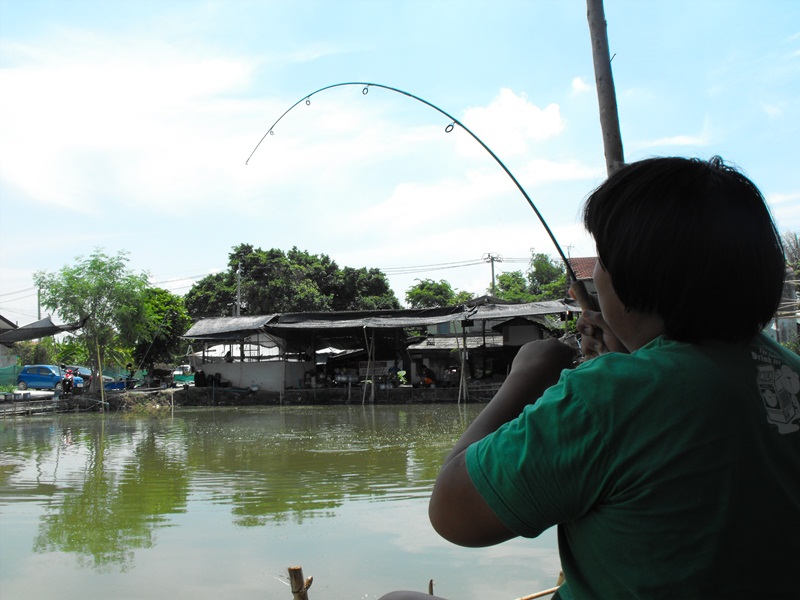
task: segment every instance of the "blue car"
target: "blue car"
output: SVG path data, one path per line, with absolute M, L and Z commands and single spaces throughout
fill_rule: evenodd
M 66 372 L 55 365 L 25 365 L 17 378 L 17 386 L 19 390 L 34 389 L 44 389 L 63 390 L 63 383 Z M 83 378 L 79 376 L 74 376 L 73 381 L 73 386 L 76 391 L 82 391 L 84 384 Z

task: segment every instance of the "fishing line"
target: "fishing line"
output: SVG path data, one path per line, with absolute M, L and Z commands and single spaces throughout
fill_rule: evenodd
M 568 274 L 572 281 L 578 281 L 574 270 L 544 218 L 522 186 L 507 167 L 491 149 L 474 133 L 460 121 L 442 109 L 428 101 L 413 94 L 393 87 L 375 83 L 363 82 L 343 82 L 323 87 L 303 97 L 286 110 L 271 126 L 258 142 L 246 161 L 246 165 L 269 134 L 274 136 L 274 127 L 290 112 L 297 106 L 303 102 L 307 105 L 311 105 L 311 99 L 314 95 L 333 88 L 347 86 L 362 86 L 362 95 L 367 95 L 371 86 L 400 94 L 418 101 L 432 108 L 448 118 L 450 122 L 445 128 L 446 133 L 452 132 L 457 125 L 467 133 L 484 148 L 511 179 L 531 207 L 550 238 L 565 266 Z

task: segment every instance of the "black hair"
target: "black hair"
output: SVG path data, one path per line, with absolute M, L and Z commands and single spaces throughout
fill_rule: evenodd
M 675 157 L 647 159 L 624 166 L 595 190 L 586 201 L 583 212 L 584 224 L 596 241 L 599 261 L 609 274 L 614 289 L 626 309 L 657 313 L 664 321 L 666 336 L 680 341 L 697 342 L 707 339 L 735 342 L 747 342 L 772 319 L 780 301 L 785 273 L 785 258 L 781 239 L 762 194 L 747 177 L 715 156 L 708 161 Z

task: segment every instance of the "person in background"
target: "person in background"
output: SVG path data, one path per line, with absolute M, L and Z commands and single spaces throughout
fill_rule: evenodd
M 436 375 L 434 371 L 426 365 L 423 364 L 421 368 L 421 375 L 422 383 L 423 387 L 431 388 L 435 388 L 437 383 Z
M 785 261 L 781 241 L 760 190 L 746 177 L 717 157 L 710 159 L 652 158 L 624 166 L 591 194 L 584 205 L 584 224 L 595 240 L 599 259 L 594 275 L 600 311 L 585 310 L 577 324 L 585 361 L 579 364 L 572 349 L 553 339 L 522 346 L 501 389 L 460 438 L 444 462 L 430 500 L 429 515 L 435 530 L 453 543 L 473 547 L 497 544 L 517 536 L 534 537 L 556 525 L 565 581 L 553 597 L 565 599 L 693 598 L 797 598 L 796 570 L 800 550 L 800 358 L 761 333 L 775 313 L 782 294 Z M 432 599 L 418 592 L 391 592 L 383 600 Z

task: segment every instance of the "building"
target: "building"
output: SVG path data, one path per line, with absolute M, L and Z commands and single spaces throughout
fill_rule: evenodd
M 423 366 L 432 370 L 439 385 L 458 386 L 473 372 L 477 378 L 505 373 L 505 367 L 523 343 L 558 333 L 558 321 L 579 310 L 572 301 L 555 301 L 524 304 L 510 304 L 485 296 L 466 305 L 442 308 L 316 313 L 298 313 L 201 319 L 182 336 L 192 342 L 192 351 L 187 359 L 196 373 L 195 382 L 282 393 L 288 390 L 362 386 L 419 385 Z

